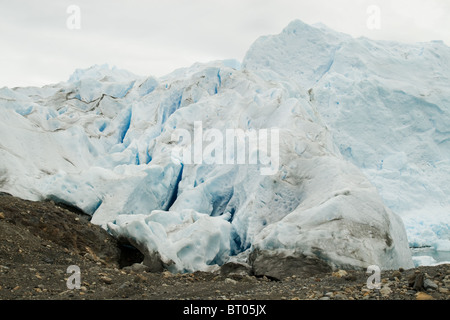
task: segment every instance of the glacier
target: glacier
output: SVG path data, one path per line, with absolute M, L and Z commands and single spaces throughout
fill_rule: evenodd
M 376 187 L 388 207 L 403 218 L 411 247 L 430 247 L 438 251 L 450 251 L 450 191 L 448 180 L 450 169 L 450 49 L 441 41 L 433 41 L 426 43 L 407 44 L 387 41 L 375 41 L 365 38 L 355 39 L 347 35 L 333 31 L 322 24 L 311 26 L 295 20 L 278 35 L 261 37 L 252 45 L 243 61 L 243 67 L 255 72 L 268 81 L 296 83 L 307 90 L 312 104 L 316 107 L 325 125 L 331 132 L 335 143 L 343 156 L 357 166 Z
M 134 245 L 145 254 L 144 263 L 154 270 L 168 269 L 173 272 L 207 271 L 231 261 L 246 263 L 257 269 L 267 256 L 293 257 L 301 265 L 305 258 L 313 258 L 331 268 L 366 268 L 371 264 L 386 269 L 414 266 L 410 248 L 428 246 L 441 251 L 450 250 L 448 186 L 449 160 L 449 67 L 450 49 L 441 42 L 403 44 L 350 37 L 322 26 L 310 26 L 294 20 L 280 34 L 261 37 L 251 46 L 242 62 L 231 60 L 197 63 L 162 77 L 140 76 L 105 64 L 76 70 L 68 81 L 42 87 L 0 88 L 0 190 L 30 200 L 47 199 L 74 206 L 92 216 L 91 222 L 100 225 L 117 237 Z M 194 134 L 196 121 L 202 123 L 203 129 L 225 134 L 227 129 L 241 129 L 247 132 L 268 129 L 278 129 L 278 160 L 272 175 L 261 175 L 262 163 L 231 164 L 201 163 L 184 163 L 182 158 L 174 159 L 173 151 L 179 145 L 172 137 L 180 128 Z

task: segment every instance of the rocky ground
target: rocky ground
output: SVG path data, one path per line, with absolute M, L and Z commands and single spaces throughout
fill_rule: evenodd
M 6 194 L 0 194 L 0 300 L 71 300 L 76 299 L 99 300 L 109 299 L 154 300 L 186 299 L 217 300 L 235 299 L 240 300 L 429 300 L 450 300 L 450 265 L 443 265 L 405 270 L 381 271 L 381 289 L 367 289 L 368 274 L 364 271 L 340 270 L 303 277 L 293 276 L 280 280 L 264 277 L 257 277 L 240 272 L 228 272 L 224 270 L 213 273 L 196 272 L 191 274 L 151 273 L 140 263 L 142 255 L 129 246 L 119 243 L 104 230 L 90 223 L 88 218 L 72 208 L 65 208 L 52 202 L 34 202 L 21 200 Z M 75 283 L 74 273 L 67 273 L 69 266 L 77 265 L 80 270 L 80 288 L 69 289 Z

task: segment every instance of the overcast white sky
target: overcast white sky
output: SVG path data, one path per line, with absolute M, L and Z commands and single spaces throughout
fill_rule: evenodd
M 334 29 L 356 37 L 364 36 L 369 38 L 413 42 L 441 40 L 450 46 L 450 0 L 151 0 L 147 1 L 127 0 L 39 0 L 0 0 L 0 87 L 9 87 L 35 85 L 40 86 L 67 80 L 76 68 L 86 68 L 92 65 L 104 63 L 142 75 L 162 76 L 180 67 L 186 67 L 197 61 L 204 62 L 219 59 L 234 58 L 241 61 L 250 45 L 261 35 L 280 33 L 291 20 L 300 19 L 307 23 L 321 22 Z M 70 30 L 65 23 L 71 16 L 66 10 L 71 4 L 80 7 L 80 30 Z M 371 30 L 367 26 L 368 15 L 367 8 L 372 5 L 380 7 L 380 29 Z

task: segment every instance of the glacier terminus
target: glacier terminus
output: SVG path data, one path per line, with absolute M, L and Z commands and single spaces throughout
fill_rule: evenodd
M 350 37 L 321 25 L 308 25 L 296 19 L 279 34 L 260 37 L 251 45 L 243 61 L 227 60 L 195 64 L 161 77 L 141 76 L 107 65 L 76 70 L 67 81 L 40 87 L 0 88 L 0 190 L 30 200 L 47 199 L 74 206 L 92 216 L 91 222 L 100 225 L 115 236 L 136 246 L 145 256 L 143 263 L 155 271 L 167 269 L 172 272 L 208 271 L 230 262 L 247 265 L 257 274 L 284 276 L 337 268 L 363 269 L 375 264 L 382 269 L 411 268 L 414 264 L 410 247 L 429 247 L 437 251 L 450 251 L 450 48 L 440 41 L 410 44 Z

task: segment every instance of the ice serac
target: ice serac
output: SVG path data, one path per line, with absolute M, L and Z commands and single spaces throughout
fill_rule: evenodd
M 263 38 L 270 59 L 260 65 L 257 55 L 260 39 L 252 46 L 242 66 L 236 61 L 215 61 L 177 70 L 163 77 L 140 77 L 119 69 L 100 66 L 76 71 L 69 81 L 41 88 L 0 89 L 1 134 L 0 147 L 0 190 L 30 199 L 50 199 L 71 204 L 92 215 L 92 222 L 101 225 L 119 238 L 125 239 L 145 253 L 145 262 L 153 270 L 169 269 L 174 272 L 209 270 L 228 262 L 248 263 L 255 273 L 278 277 L 299 273 L 308 273 L 335 268 L 363 268 L 375 264 L 384 269 L 413 266 L 403 221 L 388 208 L 357 162 L 352 163 L 344 157 L 332 126 L 328 126 L 317 101 L 322 95 L 307 82 L 319 83 L 333 70 L 341 41 L 354 41 L 349 37 L 297 23 L 291 25 L 281 35 Z M 279 153 L 274 161 L 238 164 L 223 140 L 223 162 L 189 161 L 175 155 L 179 142 L 173 139 L 179 129 L 190 133 L 191 141 L 183 141 L 186 147 L 197 149 L 199 122 L 203 131 L 203 152 L 212 144 L 206 133 L 219 132 L 226 139 L 228 129 L 239 129 L 249 137 L 259 132 L 276 132 L 276 145 L 270 147 L 269 153 Z M 297 51 L 314 49 L 313 45 L 297 46 L 303 41 L 321 42 L 317 55 L 311 53 L 308 66 L 296 61 L 291 71 L 283 65 L 297 59 Z M 262 174 L 263 169 L 272 169 L 272 175 Z M 262 154 L 247 152 L 245 156 Z M 286 62 L 276 55 L 282 54 Z
M 415 247 L 430 246 L 437 250 L 450 251 L 450 187 L 448 183 L 450 175 L 450 48 L 440 41 L 411 44 L 355 38 L 334 31 L 324 26 L 309 26 L 300 21 L 293 21 L 280 34 L 262 37 L 255 42 L 248 51 L 241 68 L 255 73 L 267 80 L 297 85 L 307 91 L 311 103 L 320 115 L 324 125 L 329 129 L 335 144 L 343 156 L 357 166 L 376 187 L 386 205 L 402 218 L 406 228 L 410 246 Z

